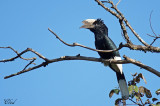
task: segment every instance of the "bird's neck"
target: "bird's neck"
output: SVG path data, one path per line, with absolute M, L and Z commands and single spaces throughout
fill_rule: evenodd
M 100 40 L 104 38 L 106 37 L 104 36 L 108 36 L 108 29 L 106 28 L 95 28 L 97 29 L 92 29 L 90 30 L 94 33 L 95 37 L 95 40 Z
M 94 33 L 95 37 L 95 40 L 98 41 L 99 39 L 99 41 L 105 38 L 106 35 L 101 33 L 96 34 L 98 33 Z
M 101 40 L 105 38 L 105 36 L 108 36 L 108 33 L 100 31 L 95 31 L 97 32 L 93 32 L 95 36 L 95 40 Z

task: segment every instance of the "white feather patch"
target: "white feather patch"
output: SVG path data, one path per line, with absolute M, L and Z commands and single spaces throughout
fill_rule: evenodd
M 120 72 L 122 75 L 123 71 L 122 64 L 111 64 L 111 66 L 114 70 L 115 71 Z M 121 60 L 121 57 L 114 57 L 113 59 L 116 60 Z M 108 66 L 109 64 L 104 62 L 104 64 L 103 62 L 104 66 Z M 112 62 L 112 58 L 111 60 Z
M 116 71 L 121 73 L 122 75 L 122 69 L 123 71 L 122 66 L 122 64 L 111 64 L 111 67 Z M 121 57 L 114 57 L 114 60 L 121 60 Z
M 116 64 L 118 68 L 122 75 L 123 68 L 122 70 L 122 64 Z M 115 60 L 121 60 L 121 57 L 114 57 Z

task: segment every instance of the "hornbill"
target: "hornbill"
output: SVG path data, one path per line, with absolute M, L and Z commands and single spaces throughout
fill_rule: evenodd
M 95 37 L 95 43 L 96 49 L 103 50 L 113 50 L 117 49 L 116 45 L 114 43 L 108 36 L 108 29 L 106 25 L 104 24 L 103 20 L 99 19 L 89 19 L 82 21 L 83 25 L 79 28 L 84 28 L 88 29 L 92 32 L 94 33 Z M 109 66 L 112 70 L 116 72 L 117 77 L 117 81 L 118 81 L 122 97 L 122 99 L 128 99 L 129 97 L 129 93 L 127 85 L 124 74 L 122 71 L 122 64 L 108 64 L 104 63 L 105 66 L 109 65 Z M 118 51 L 113 51 L 115 52 L 105 52 L 107 53 L 102 52 L 98 52 L 98 54 L 99 54 L 101 58 L 106 59 L 110 59 L 121 60 L 121 59 L 120 55 Z

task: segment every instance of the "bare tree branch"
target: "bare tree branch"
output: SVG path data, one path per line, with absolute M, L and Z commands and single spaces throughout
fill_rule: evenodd
M 58 35 L 49 28 L 48 29 L 49 31 L 56 36 L 56 38 L 62 42 L 64 44 L 68 46 L 74 47 L 77 46 L 88 49 L 93 51 L 102 52 L 112 52 L 120 50 L 123 46 L 124 45 L 120 45 L 119 48 L 118 48 L 114 50 L 99 50 L 95 49 L 82 45 L 78 43 L 75 43 L 71 44 L 67 43 L 61 39 Z
M 153 11 L 151 11 L 149 20 L 150 24 L 150 29 L 151 27 L 152 33 L 155 35 L 153 36 L 149 34 L 146 35 L 150 35 L 149 36 L 154 38 L 151 44 L 149 45 L 153 45 L 153 44 L 156 40 L 160 38 L 160 36 L 157 36 L 157 35 L 154 31 L 153 29 L 151 20 L 152 14 Z
M 121 1 L 122 0 L 119 0 L 117 4 L 116 3 L 116 7 Z
M 149 51 L 147 52 L 152 52 L 159 53 L 160 52 L 160 48 L 158 47 L 152 47 L 154 46 L 148 47 L 140 45 L 136 45 L 127 43 L 128 44 L 123 44 L 123 47 L 127 47 L 131 49 L 132 50 L 138 50 L 146 52 Z
M 117 18 L 120 19 L 122 19 L 122 17 L 118 14 L 107 7 L 100 1 L 99 0 L 95 0 L 98 4 L 98 5 L 102 6 L 105 10 L 109 12 Z
M 123 19 L 126 24 L 130 29 L 132 32 L 137 38 L 140 42 L 146 46 L 151 46 L 145 42 L 135 31 L 129 23 L 128 21 L 124 16 L 118 9 L 117 6 L 114 5 L 113 2 L 114 1 L 108 0 L 108 4 L 109 2 L 111 4 L 113 9 L 117 11 L 116 12 L 122 17 L 118 19 L 121 19 L 119 20 Z M 95 1 L 99 1 L 99 2 L 101 1 L 97 0 Z
M 25 58 L 21 56 L 21 55 L 27 51 L 27 50 L 22 51 L 24 52 L 19 53 L 14 49 L 12 47 L 8 46 L 9 47 L 0 47 L 0 48 L 9 49 L 10 49 L 17 54 L 17 56 L 9 59 L 4 60 L 6 59 L 2 60 L 0 60 L 0 62 L 4 62 L 13 61 L 15 59 L 20 57 L 21 59 L 26 60 L 34 60 L 35 58 L 36 57 L 30 58 Z
M 63 43 L 68 46 L 74 47 L 77 46 L 85 48 L 93 51 L 102 52 L 112 52 L 122 49 L 123 47 L 127 47 L 133 50 L 140 50 L 145 52 L 149 51 L 147 52 L 158 52 L 156 53 L 160 52 L 160 48 L 151 46 L 149 47 L 144 46 L 140 45 L 135 45 L 131 43 L 133 42 L 130 41 L 125 28 L 123 23 L 122 22 L 122 26 L 121 26 L 123 30 L 124 37 L 125 37 L 128 43 L 126 44 L 124 44 L 120 43 L 118 48 L 114 50 L 99 50 L 95 49 L 82 45 L 78 43 L 69 44 L 64 41 L 54 32 L 49 28 L 48 29 L 51 33 L 55 35 L 57 39 L 58 39 Z
M 141 104 L 136 102 L 129 98 L 129 100 L 136 104 L 136 105 L 143 106 Z
M 37 57 L 29 58 L 24 58 L 20 56 L 29 51 L 35 54 L 40 58 L 46 61 L 49 60 L 34 50 L 30 48 L 28 48 L 20 53 L 19 54 L 16 50 L 9 46 L 10 47 L 0 47 L 1 48 L 6 48 L 10 49 L 16 53 L 18 55 L 14 57 L 13 58 L 0 60 L 0 62 L 6 62 L 13 61 L 18 58 L 20 58 L 24 60 L 35 60 L 36 58 Z
M 155 37 L 150 45 L 154 45 L 153 44 L 156 40 L 160 38 L 160 37 L 156 36 L 158 37 Z
M 147 70 L 152 73 L 160 77 L 160 72 L 148 66 L 147 66 L 140 62 L 130 58 L 124 55 L 123 57 L 129 62 L 142 68 Z
M 36 60 L 36 58 L 34 59 L 27 64 L 24 68 L 23 70 L 24 70 Z
M 125 40 L 128 42 L 126 43 L 133 44 L 129 38 L 126 28 L 123 22 L 123 20 L 119 20 L 120 25 L 123 32 L 123 35 L 125 39 Z
M 154 35 L 157 37 L 157 35 L 154 31 L 152 25 L 151 19 L 153 11 L 151 11 L 149 20 L 150 24 L 150 27 Z
M 108 59 L 110 60 L 100 59 L 102 58 L 87 57 L 76 55 L 78 56 L 63 56 L 59 58 L 53 59 L 48 60 L 40 64 L 33 67 L 27 68 L 29 69 L 24 69 L 21 71 L 14 74 L 12 74 L 8 76 L 4 77 L 4 79 L 5 79 L 15 76 L 19 75 L 23 73 L 28 72 L 35 69 L 42 67 L 44 67 L 49 64 L 51 63 L 63 61 L 68 60 L 83 60 L 87 61 L 100 62 L 110 64 L 124 64 L 131 63 L 136 65 L 140 67 L 149 71 L 150 72 L 151 72 L 156 75 L 160 77 L 160 72 L 159 72 L 152 68 L 143 64 L 142 63 L 130 58 L 126 56 L 124 56 L 125 60 L 117 60 L 111 59 L 113 60 Z
M 115 6 L 111 0 L 108 0 L 107 3 L 109 3 L 113 6 L 111 8 L 115 10 L 117 12 L 112 11 L 112 10 L 105 6 L 104 5 L 100 0 L 95 0 L 98 4 L 99 5 L 105 9 L 107 11 L 117 18 L 118 18 L 121 26 L 122 31 L 123 29 L 124 38 L 125 38 L 127 42 L 126 46 L 127 45 L 126 47 L 128 47 L 134 50 L 140 50 L 146 52 L 146 51 L 151 52 L 160 52 L 160 48 L 158 47 L 154 47 L 146 43 L 135 31 L 131 26 L 128 21 L 120 11 L 118 10 L 116 4 Z M 130 27 L 129 28 L 132 32 L 142 44 L 146 45 L 145 46 L 137 45 L 132 44 L 131 39 L 130 41 L 124 24 L 123 25 L 123 21 L 125 22 L 126 26 Z M 157 39 L 159 38 L 155 38 L 155 40 Z

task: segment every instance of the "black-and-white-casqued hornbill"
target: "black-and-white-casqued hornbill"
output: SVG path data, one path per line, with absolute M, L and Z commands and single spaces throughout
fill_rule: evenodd
M 95 37 L 95 43 L 96 49 L 103 50 L 113 50 L 117 49 L 116 45 L 114 43 L 108 36 L 108 29 L 107 27 L 101 19 L 87 19 L 81 22 L 84 24 L 79 28 L 84 28 L 88 29 L 92 32 L 94 33 Z M 116 72 L 117 78 L 119 85 L 122 97 L 122 99 L 128 99 L 129 97 L 129 93 L 127 85 L 124 74 L 122 71 L 122 64 L 106 64 L 104 63 L 105 66 L 109 65 L 109 66 L 112 70 Z M 106 59 L 110 59 L 121 60 L 121 59 L 120 55 L 118 51 L 113 51 L 115 52 L 105 52 L 107 53 L 102 52 L 98 52 L 98 54 L 99 54 L 101 58 Z

